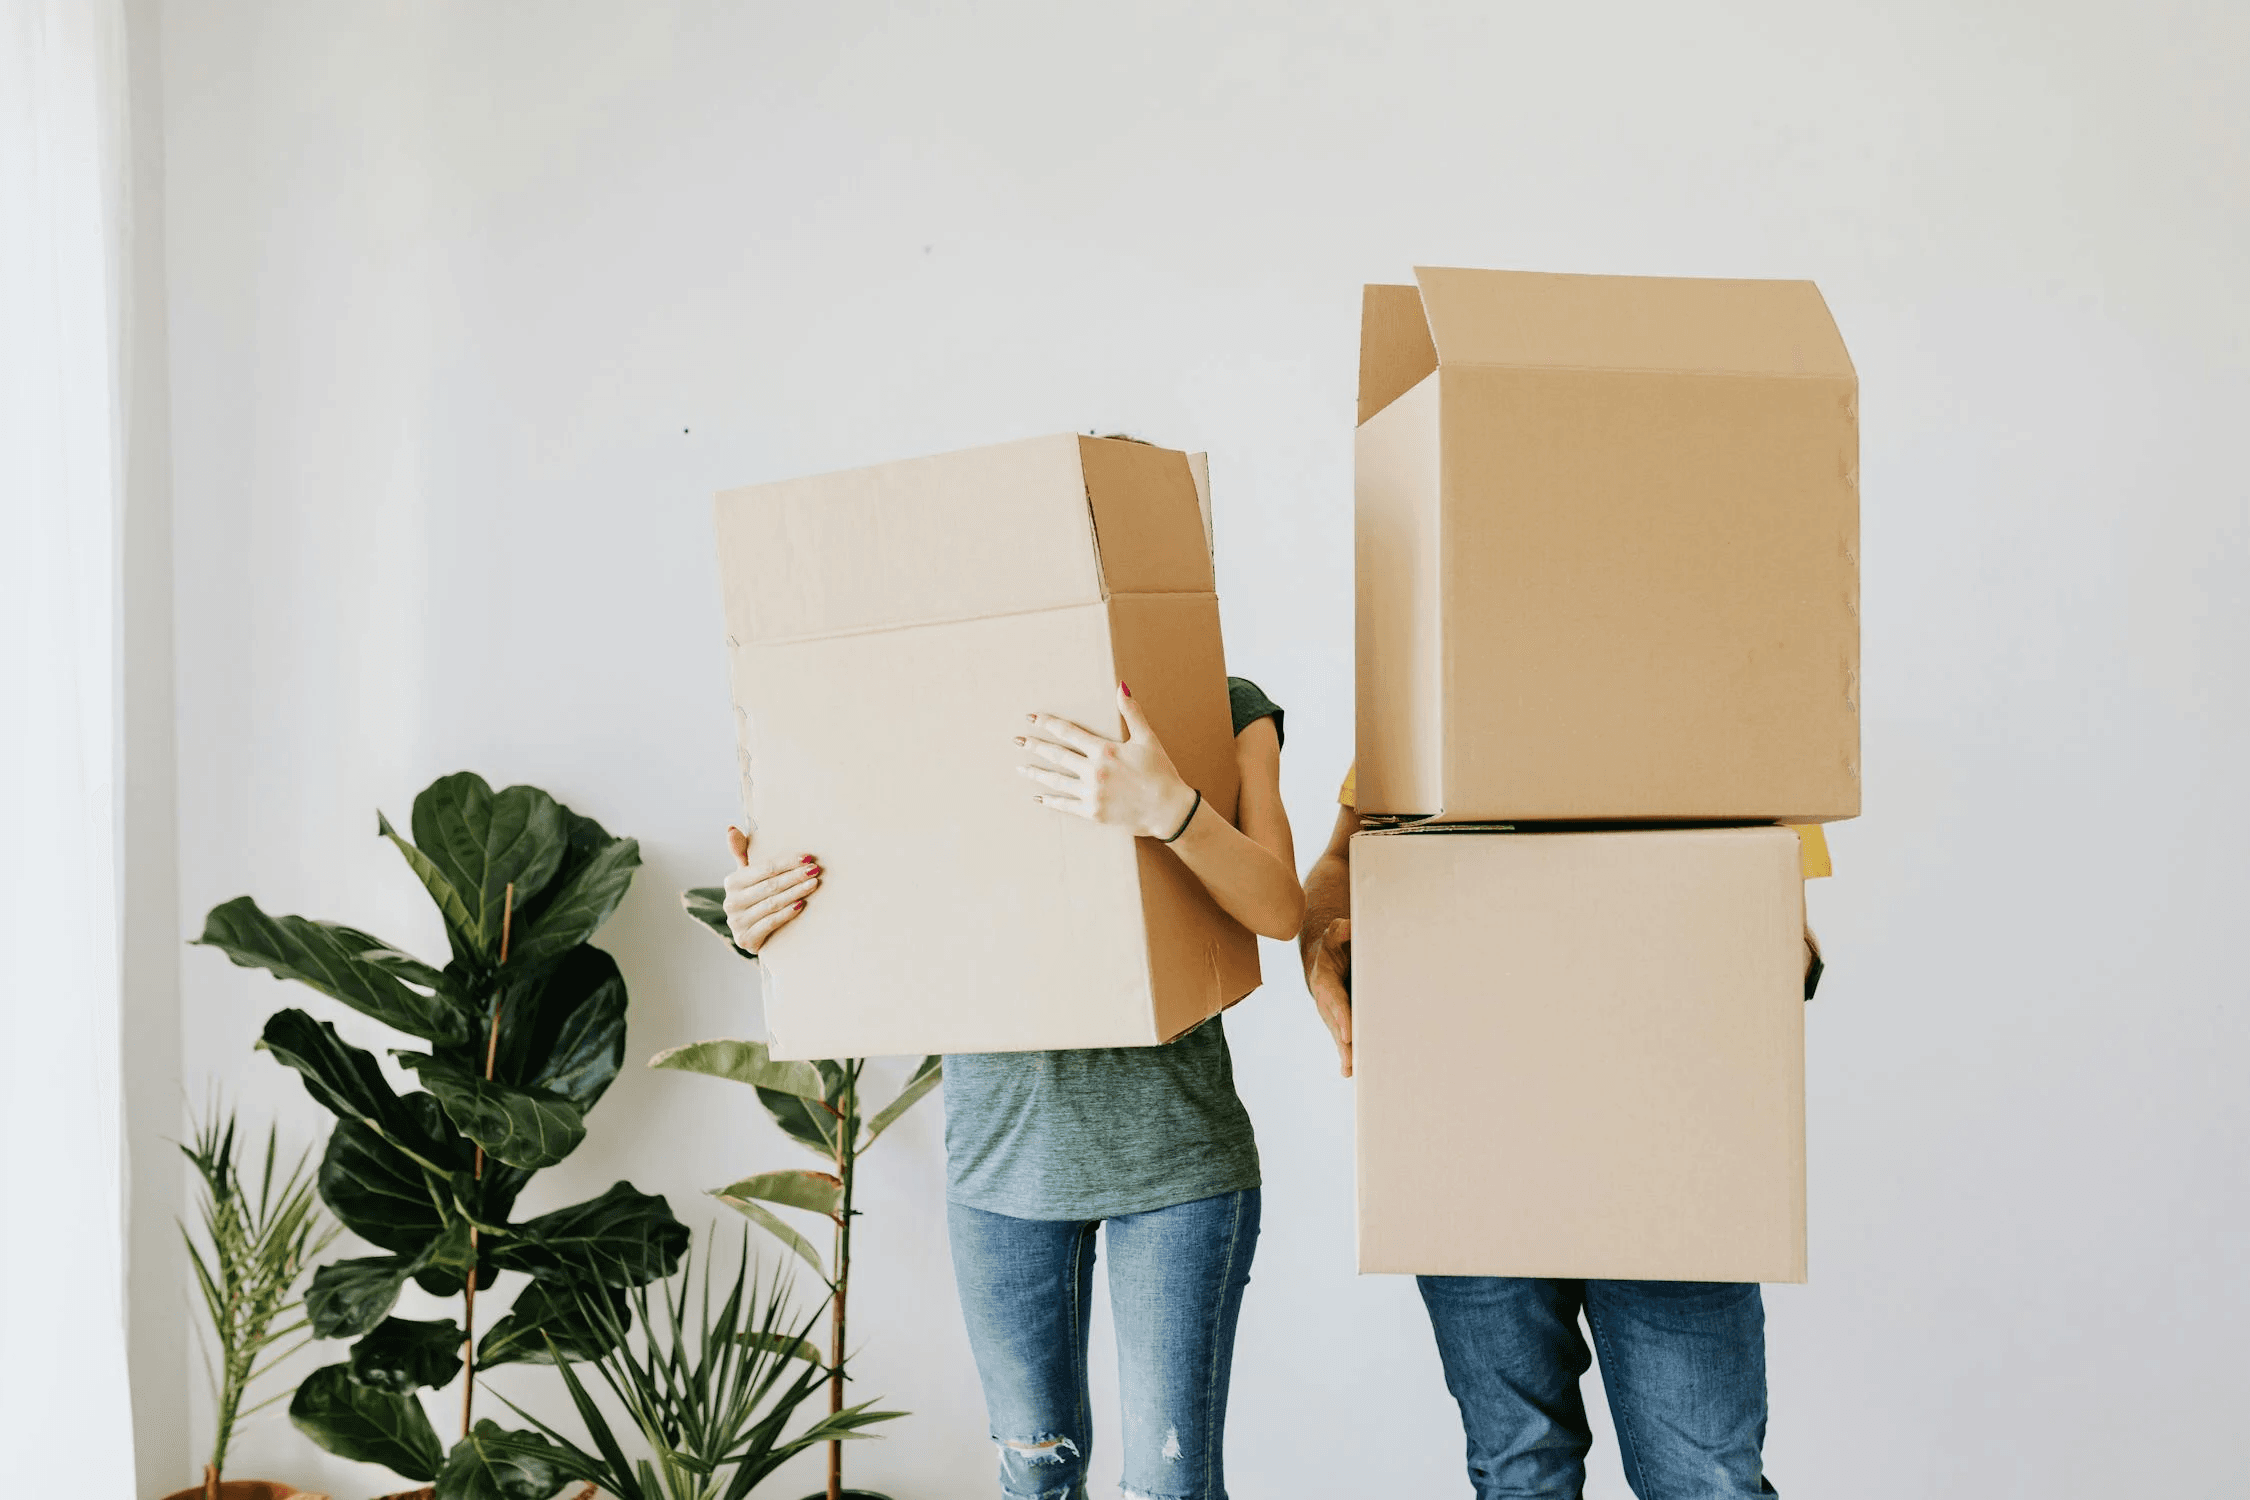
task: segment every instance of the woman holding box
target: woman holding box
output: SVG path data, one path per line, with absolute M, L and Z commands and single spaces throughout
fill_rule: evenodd
M 1236 1093 L 1221 1019 L 1215 1017 L 1164 1047 L 948 1056 L 945 1067 L 949 1234 L 961 1303 L 981 1379 L 1005 1495 L 1083 1497 L 1092 1436 L 1088 1405 L 1088 1321 L 1096 1230 L 1105 1226 L 1124 1411 L 1124 1485 L 1129 1492 L 1223 1500 L 1223 1428 L 1234 1332 L 1260 1222 L 1260 1170 L 1251 1124 Z M 1117 698 L 1127 737 L 1113 741 L 1066 720 L 1035 713 L 1016 742 L 1034 761 L 1021 768 L 1043 806 L 1169 846 L 1236 920 L 1266 937 L 1289 939 L 1300 929 L 1304 899 L 1278 783 L 1283 711 L 1246 679 L 1229 678 L 1240 794 L 1233 824 L 1180 777 L 1123 683 Z M 815 856 L 794 854 L 752 867 L 743 835 L 729 830 L 739 867 L 727 877 L 725 906 L 736 942 L 751 953 L 804 909 L 823 879 Z

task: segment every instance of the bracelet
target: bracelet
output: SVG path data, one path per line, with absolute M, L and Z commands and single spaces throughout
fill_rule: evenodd
M 1201 791 L 1196 789 L 1194 801 L 1188 813 L 1180 826 L 1173 835 L 1159 840 L 1168 845 L 1174 843 L 1184 835 L 1193 821 L 1203 802 Z

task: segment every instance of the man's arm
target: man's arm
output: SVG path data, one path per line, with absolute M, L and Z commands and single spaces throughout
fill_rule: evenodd
M 1307 986 L 1337 1046 L 1342 1076 L 1352 1075 L 1352 1023 L 1349 983 L 1349 948 L 1351 900 L 1350 841 L 1362 824 L 1354 807 L 1342 805 L 1328 845 L 1312 867 L 1305 880 L 1306 918 L 1298 940 Z

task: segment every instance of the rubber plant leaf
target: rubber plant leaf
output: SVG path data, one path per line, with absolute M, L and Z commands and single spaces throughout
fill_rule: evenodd
M 832 1217 L 840 1213 L 842 1204 L 842 1183 L 831 1174 L 808 1170 L 781 1170 L 754 1175 L 720 1189 L 716 1195 L 723 1200 L 739 1198 L 766 1202 L 813 1211 Z
M 373 1054 L 344 1042 L 332 1023 L 318 1022 L 301 1010 L 287 1008 L 270 1016 L 257 1046 L 298 1072 L 313 1099 L 341 1119 L 358 1121 L 421 1165 L 439 1172 L 446 1170 L 444 1145 L 424 1134 L 419 1117 L 388 1085 Z
M 351 1379 L 360 1386 L 404 1395 L 419 1389 L 448 1385 L 461 1368 L 464 1336 L 460 1325 L 451 1320 L 424 1321 L 387 1317 L 354 1345 L 347 1363 Z
M 336 1364 L 316 1370 L 298 1387 L 289 1409 L 291 1422 L 325 1450 L 351 1460 L 378 1464 L 410 1479 L 429 1482 L 438 1476 L 446 1455 L 417 1398 L 375 1389 L 351 1381 L 348 1365 Z
M 771 1233 L 786 1246 L 801 1257 L 826 1281 L 826 1273 L 818 1254 L 808 1239 L 771 1212 L 749 1198 L 730 1195 L 726 1190 L 714 1192 L 713 1196 Z
M 682 893 L 682 906 L 691 917 L 725 940 L 736 956 L 756 963 L 756 955 L 736 945 L 724 908 L 724 888 L 715 886 L 690 889 Z
M 772 1060 L 765 1042 L 712 1039 L 662 1051 L 650 1060 L 649 1067 L 705 1074 L 820 1103 L 826 1099 L 827 1088 L 821 1073 L 810 1063 Z
M 833 1160 L 836 1155 L 834 1133 L 840 1122 L 823 1103 L 811 1101 L 798 1096 L 767 1089 L 757 1089 L 757 1096 L 776 1123 L 785 1133 L 816 1151 L 824 1159 Z
M 739 1342 L 750 1347 L 819 1365 L 824 1364 L 824 1357 L 818 1347 L 809 1340 L 791 1335 L 753 1330 L 738 1335 Z
M 931 1091 L 942 1081 L 942 1056 L 927 1056 L 905 1083 L 899 1095 L 871 1119 L 862 1149 L 870 1145 L 891 1125 Z
M 219 949 L 239 966 L 265 969 L 278 978 L 300 982 L 400 1031 L 435 1043 L 464 1040 L 469 1033 L 469 1021 L 448 993 L 419 991 L 401 978 L 396 964 L 376 960 L 375 954 L 403 958 L 388 943 L 355 929 L 296 916 L 271 916 L 260 909 L 252 897 L 241 896 L 211 909 L 198 944 Z M 436 973 L 416 965 L 422 974 Z
M 569 832 L 561 806 L 546 793 L 530 786 L 512 786 L 496 792 L 476 773 L 463 772 L 438 779 L 415 798 L 411 821 L 415 846 L 460 896 L 468 918 L 461 935 L 475 957 L 490 965 L 498 961 L 508 897 L 512 884 L 514 909 L 520 914 L 554 878 L 567 851 Z
M 661 1196 L 642 1193 L 621 1180 L 598 1197 L 515 1225 L 515 1238 L 493 1248 L 491 1262 L 500 1269 L 523 1271 L 538 1276 L 589 1278 L 611 1287 L 641 1285 L 672 1275 L 688 1245 L 689 1234 Z
M 560 870 L 545 893 L 521 909 L 510 963 L 540 964 L 584 942 L 610 917 L 626 892 L 640 863 L 638 840 L 610 836 L 598 822 L 561 809 L 568 827 L 566 852 Z
M 616 1345 L 607 1328 L 590 1317 L 580 1298 L 587 1294 L 551 1280 L 535 1280 L 518 1295 L 509 1313 L 493 1325 L 478 1348 L 477 1366 L 481 1370 L 509 1363 L 552 1364 L 557 1353 L 566 1360 L 587 1361 L 606 1357 Z M 611 1300 L 615 1328 L 621 1330 L 630 1325 L 631 1308 L 624 1290 L 600 1287 L 599 1294 Z
M 549 1500 L 566 1481 L 578 1476 L 571 1455 L 534 1433 L 504 1430 L 487 1418 L 477 1422 L 472 1430 L 455 1445 L 435 1485 L 435 1500 Z
M 565 1159 L 585 1138 L 584 1116 L 575 1104 L 549 1090 L 519 1088 L 480 1076 L 453 1059 L 399 1050 L 393 1054 L 403 1066 L 416 1072 L 457 1129 L 497 1160 L 528 1170 L 544 1169 Z

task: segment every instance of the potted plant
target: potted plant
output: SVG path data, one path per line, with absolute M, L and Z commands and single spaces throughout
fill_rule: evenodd
M 629 1290 L 673 1273 L 689 1239 L 663 1199 L 619 1182 L 594 1199 L 518 1222 L 512 1207 L 534 1173 L 565 1158 L 584 1137 L 586 1116 L 617 1074 L 625 1048 L 626 986 L 613 959 L 588 941 L 621 900 L 639 862 L 638 847 L 527 785 L 494 792 L 481 777 L 462 772 L 436 781 L 414 800 L 411 843 L 379 815 L 378 832 L 396 846 L 442 913 L 452 957 L 436 968 L 363 931 L 295 916 L 268 916 L 246 895 L 212 909 L 201 940 L 240 964 L 303 983 L 426 1045 L 392 1052 L 423 1088 L 396 1092 L 370 1053 L 297 1008 L 270 1017 L 259 1046 L 299 1073 L 310 1096 L 338 1117 L 317 1176 L 320 1196 L 339 1221 L 386 1254 L 334 1262 L 315 1271 L 304 1302 L 314 1336 L 356 1339 L 348 1357 L 306 1377 L 289 1406 L 294 1424 L 328 1450 L 432 1485 L 442 1500 L 549 1500 L 538 1475 L 501 1459 L 472 1414 L 476 1372 L 509 1362 L 585 1360 L 609 1353 L 612 1324 L 585 1316 L 589 1298 L 624 1316 Z M 447 1450 L 416 1393 L 460 1382 L 461 1439 Z M 461 1298 L 460 1321 L 400 1319 L 392 1310 L 408 1280 L 436 1296 Z M 477 1339 L 476 1297 L 504 1273 L 528 1276 L 509 1313 Z
M 781 1240 L 821 1276 L 830 1293 L 830 1412 L 844 1411 L 845 1356 L 857 1161 L 878 1137 L 942 1081 L 942 1059 L 935 1055 L 923 1059 L 894 1098 L 870 1118 L 862 1118 L 860 1092 L 865 1059 L 784 1062 L 772 1060 L 764 1043 L 718 1039 L 671 1049 L 652 1058 L 649 1066 L 705 1074 L 751 1085 L 781 1130 L 825 1158 L 831 1171 L 783 1170 L 751 1175 L 714 1191 L 714 1195 Z M 756 957 L 733 945 L 718 887 L 686 891 L 682 900 L 689 914 L 727 940 L 736 953 L 754 962 Z M 822 1215 L 830 1221 L 831 1255 L 826 1267 L 811 1241 L 768 1208 L 768 1204 Z M 879 1493 L 843 1487 L 841 1442 L 831 1443 L 826 1500 L 888 1500 Z
M 253 1193 L 246 1183 L 237 1154 L 237 1118 L 214 1103 L 196 1123 L 193 1141 L 179 1148 L 197 1170 L 202 1245 L 184 1223 L 180 1228 L 210 1325 L 206 1356 L 216 1408 L 212 1445 L 202 1484 L 175 1492 L 167 1500 L 326 1500 L 274 1481 L 224 1479 L 228 1450 L 239 1423 L 290 1394 L 286 1388 L 247 1406 L 252 1386 L 311 1340 L 309 1336 L 276 1354 L 267 1352 L 308 1328 L 297 1287 L 312 1262 L 340 1232 L 316 1198 L 308 1150 L 282 1171 L 276 1130 L 269 1128 Z
M 645 1285 L 630 1292 L 628 1313 L 606 1299 L 581 1290 L 581 1312 L 608 1348 L 591 1366 L 625 1415 L 625 1430 L 647 1456 L 628 1459 L 626 1443 L 576 1371 L 557 1360 L 591 1449 L 517 1407 L 540 1435 L 505 1433 L 489 1422 L 478 1426 L 495 1457 L 536 1472 L 542 1484 L 576 1479 L 620 1500 L 741 1500 L 790 1458 L 811 1447 L 867 1435 L 860 1430 L 903 1413 L 871 1410 L 872 1402 L 833 1411 L 790 1436 L 785 1434 L 795 1412 L 816 1395 L 831 1373 L 809 1338 L 821 1309 L 801 1318 L 790 1310 L 789 1287 L 778 1274 L 761 1281 L 751 1275 L 747 1231 L 732 1283 L 714 1310 L 712 1269 L 706 1258 L 699 1288 L 692 1260 L 654 1293 Z

